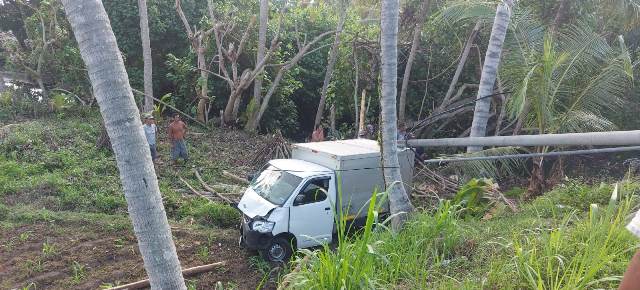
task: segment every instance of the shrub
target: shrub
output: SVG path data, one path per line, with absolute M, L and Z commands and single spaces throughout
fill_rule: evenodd
M 98 193 L 93 201 L 93 205 L 97 211 L 104 213 L 113 214 L 121 210 L 125 210 L 126 212 L 127 206 L 126 201 L 123 194 L 119 194 L 115 195 L 102 193 Z
M 8 217 L 9 213 L 9 208 L 7 206 L 2 203 L 0 203 L 0 221 L 6 219 Z
M 222 227 L 228 227 L 238 225 L 240 214 L 238 210 L 226 205 L 205 201 L 201 199 L 197 199 L 191 201 L 180 209 L 180 216 L 183 217 L 191 216 L 200 222 L 206 224 L 210 224 Z

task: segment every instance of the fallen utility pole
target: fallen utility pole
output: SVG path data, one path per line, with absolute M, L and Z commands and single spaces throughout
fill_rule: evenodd
M 630 146 L 628 147 L 606 148 L 582 150 L 564 151 L 541 153 L 533 153 L 517 154 L 494 156 L 484 156 L 466 157 L 452 158 L 432 159 L 423 161 L 423 163 L 446 163 L 466 161 L 498 160 L 507 159 L 542 157 L 552 157 L 574 155 L 586 155 L 590 154 L 613 153 L 636 151 L 640 151 L 640 146 Z
M 622 131 L 579 133 L 555 134 L 529 135 L 505 136 L 478 137 L 456 138 L 432 139 L 416 139 L 400 141 L 401 144 L 411 147 L 456 147 L 479 146 L 496 146 L 500 147 L 511 146 L 517 146 L 521 147 L 526 146 L 611 146 L 640 145 L 640 130 Z

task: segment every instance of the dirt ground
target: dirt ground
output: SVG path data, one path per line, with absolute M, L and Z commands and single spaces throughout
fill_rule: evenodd
M 0 232 L 0 289 L 98 289 L 120 284 L 126 284 L 146 278 L 140 254 L 132 230 L 108 225 L 94 225 L 80 221 L 72 222 L 61 222 L 39 222 L 5 228 Z M 259 286 L 269 288 L 274 287 L 272 282 L 262 283 L 264 276 L 251 261 L 257 261 L 237 245 L 237 234 L 229 230 L 181 228 L 177 226 L 172 229 L 181 264 L 185 268 L 222 261 L 227 261 L 226 265 L 214 271 L 187 278 L 187 285 L 192 289 L 213 289 L 218 282 L 222 282 L 224 289 L 255 289 Z

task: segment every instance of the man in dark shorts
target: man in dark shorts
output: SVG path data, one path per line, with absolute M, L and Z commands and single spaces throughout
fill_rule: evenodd
M 169 138 L 171 142 L 172 149 L 171 153 L 171 157 L 174 163 L 177 164 L 178 159 L 182 158 L 186 163 L 188 160 L 188 155 L 187 150 L 186 143 L 184 139 L 186 134 L 187 128 L 186 124 L 183 122 L 178 114 L 175 114 L 172 121 L 169 126 L 168 133 Z

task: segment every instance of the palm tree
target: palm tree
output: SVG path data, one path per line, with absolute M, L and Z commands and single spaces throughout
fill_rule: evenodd
M 397 87 L 397 43 L 398 25 L 399 5 L 398 0 L 383 0 L 381 12 L 381 60 L 382 64 L 381 69 L 381 89 L 382 93 L 381 100 L 381 124 L 382 146 L 382 162 L 384 169 L 385 182 L 389 196 L 390 211 L 393 217 L 392 222 L 392 230 L 399 231 L 407 219 L 408 215 L 414 209 L 402 184 L 401 174 L 397 152 L 397 118 L 396 109 Z
M 514 45 L 514 53 L 505 60 L 504 76 L 506 85 L 514 93 L 508 104 L 508 113 L 512 119 L 520 118 L 524 128 L 539 134 L 565 133 L 614 130 L 616 126 L 606 118 L 606 112 L 612 112 L 621 108 L 624 103 L 623 97 L 632 84 L 633 68 L 629 54 L 621 36 L 618 47 L 611 47 L 604 38 L 589 29 L 587 24 L 573 27 L 565 33 L 549 32 L 541 36 L 534 36 L 545 32 L 529 24 L 530 30 L 518 35 L 530 35 L 529 39 L 520 39 L 520 44 L 526 43 L 526 45 Z M 535 194 L 541 193 L 545 186 L 545 174 L 542 166 L 544 159 L 535 160 L 528 191 Z M 540 147 L 535 150 L 541 152 L 548 152 L 550 147 Z
M 152 70 L 152 61 L 150 44 L 149 29 L 147 7 L 146 0 L 138 0 L 140 23 L 142 46 L 143 51 L 144 71 L 144 87 L 145 99 L 143 109 L 144 112 L 149 112 L 153 110 L 153 93 Z
M 486 135 L 486 129 L 489 116 L 491 101 L 487 96 L 492 95 L 500 61 L 503 43 L 508 29 L 511 15 L 511 11 L 513 4 L 513 0 L 503 0 L 498 6 L 496 12 L 494 21 L 481 75 L 480 86 L 479 86 L 470 135 L 472 137 L 481 137 Z M 471 146 L 467 148 L 467 152 L 476 152 L 482 150 L 482 146 Z
M 94 94 L 100 108 L 116 159 L 130 216 L 152 289 L 186 289 L 167 218 L 164 209 L 156 175 L 139 117 L 140 113 L 137 109 L 121 54 L 116 42 L 108 17 L 100 0 L 62 0 L 65 11 L 79 46 L 81 55 L 87 67 Z

